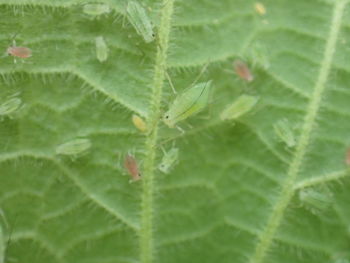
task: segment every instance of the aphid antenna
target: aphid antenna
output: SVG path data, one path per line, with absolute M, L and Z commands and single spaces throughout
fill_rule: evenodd
M 174 86 L 168 73 L 166 69 L 165 72 L 165 74 L 170 86 L 171 86 L 171 88 L 174 94 L 177 94 L 176 90 Z
M 208 61 L 203 67 L 198 75 L 195 79 L 190 86 L 191 87 L 195 85 L 204 73 L 209 65 L 210 61 Z

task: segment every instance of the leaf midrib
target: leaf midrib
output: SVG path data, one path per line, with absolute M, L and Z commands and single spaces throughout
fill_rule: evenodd
M 145 154 L 143 170 L 143 188 L 141 204 L 141 225 L 139 234 L 140 242 L 140 262 L 145 263 L 152 263 L 154 256 L 153 233 L 153 203 L 155 183 L 154 177 L 156 148 L 158 137 L 158 126 L 160 121 L 161 105 L 163 83 L 166 69 L 168 44 L 171 25 L 171 20 L 173 9 L 174 0 L 164 0 L 162 4 L 161 18 L 158 30 L 157 43 L 157 51 L 155 63 L 152 93 L 150 104 L 150 113 L 147 119 L 147 126 L 150 130 L 146 138 L 145 145 Z
M 295 192 L 295 182 L 296 180 L 310 141 L 311 134 L 313 129 L 321 102 L 325 87 L 330 71 L 334 53 L 335 53 L 337 40 L 341 24 L 342 15 L 348 0 L 341 0 L 336 3 L 334 7 L 330 31 L 325 50 L 318 77 L 315 85 L 314 90 L 307 109 L 301 134 L 296 149 L 295 153 L 289 167 L 286 180 L 283 185 L 280 196 L 272 209 L 272 213 L 259 237 L 259 240 L 255 248 L 255 252 L 250 259 L 250 263 L 261 263 L 264 259 L 282 219 L 284 212 Z

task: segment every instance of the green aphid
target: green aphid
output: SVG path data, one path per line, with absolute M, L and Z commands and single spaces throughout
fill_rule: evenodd
M 83 8 L 83 12 L 88 15 L 93 16 L 99 16 L 104 14 L 108 14 L 111 10 L 108 4 L 104 3 L 87 3 L 89 4 L 85 4 Z
M 231 120 L 236 119 L 250 111 L 256 104 L 258 101 L 258 97 L 246 95 L 241 95 L 236 101 L 231 104 L 224 110 L 222 112 L 220 115 L 221 120 Z
M 282 119 L 278 121 L 273 125 L 273 126 L 275 133 L 288 147 L 294 147 L 296 143 L 296 142 L 293 131 L 287 119 Z
M 163 120 L 166 125 L 171 128 L 175 127 L 176 123 L 196 114 L 202 111 L 208 104 L 210 95 L 211 87 L 211 81 L 199 83 L 192 87 L 186 90 L 182 93 L 176 97 L 176 98 L 169 108 L 169 109 L 163 116 Z
M 129 21 L 135 29 L 139 35 L 141 35 L 144 39 L 146 43 L 152 42 L 155 38 L 155 35 L 153 30 L 153 26 L 150 19 L 147 14 L 145 9 L 136 1 L 128 1 L 126 9 L 127 16 Z
M 322 192 L 317 190 L 311 189 L 303 189 L 299 191 L 299 199 L 304 206 L 309 209 L 312 213 L 316 214 L 320 212 L 324 211 L 331 207 L 332 201 L 332 200 L 329 192 Z
M 12 98 L 8 100 L 1 104 L 0 105 L 0 117 L 2 116 L 6 116 L 10 115 L 19 109 L 22 103 L 22 100 L 19 98 Z
M 96 54 L 97 58 L 101 63 L 107 60 L 108 56 L 108 47 L 103 37 L 104 36 L 99 36 L 95 38 L 96 50 Z
M 91 143 L 89 139 L 79 138 L 80 139 L 75 139 L 68 142 L 64 143 L 60 145 L 56 148 L 56 154 L 62 155 L 73 156 L 77 156 L 85 153 L 90 149 L 91 145 Z
M 158 169 L 162 172 L 168 174 L 178 161 L 179 149 L 177 148 L 173 148 L 167 152 L 165 152 L 160 164 L 158 165 Z

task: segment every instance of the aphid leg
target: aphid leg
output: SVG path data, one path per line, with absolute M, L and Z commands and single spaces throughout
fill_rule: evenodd
M 185 134 L 185 130 L 180 127 L 181 126 L 176 125 L 175 127 L 183 134 Z
M 169 75 L 167 71 L 165 71 L 166 78 L 168 79 L 169 85 L 170 85 L 172 90 L 174 94 L 177 94 L 176 90 L 173 84 Z

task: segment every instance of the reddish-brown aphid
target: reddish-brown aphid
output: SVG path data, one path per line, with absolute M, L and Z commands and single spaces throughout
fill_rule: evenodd
M 31 49 L 27 48 L 28 47 L 24 47 L 10 46 L 12 47 L 8 47 L 6 52 L 8 53 L 6 54 L 16 57 L 23 58 L 27 58 L 31 57 L 32 53 Z
M 141 175 L 139 171 L 138 165 L 136 159 L 132 156 L 128 154 L 127 154 L 124 161 L 124 165 L 127 170 L 129 174 L 132 178 L 133 181 L 137 181 L 141 179 Z
M 350 149 L 349 147 L 346 153 L 346 157 L 345 161 L 348 166 L 350 166 Z
M 237 75 L 242 79 L 248 82 L 249 82 L 253 81 L 254 77 L 251 72 L 246 63 L 240 60 L 235 60 L 233 63 L 234 69 Z

